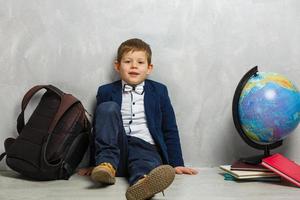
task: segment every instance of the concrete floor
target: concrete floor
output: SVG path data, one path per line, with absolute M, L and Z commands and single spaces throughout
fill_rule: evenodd
M 241 200 L 255 200 L 259 199 L 268 200 L 295 200 L 300 198 L 300 188 L 295 187 L 285 182 L 280 183 L 260 182 L 246 182 L 224 181 L 222 171 L 217 168 L 201 168 L 198 175 L 194 176 L 182 175 L 177 175 L 174 182 L 165 192 L 165 197 L 161 194 L 156 195 L 153 200 L 165 199 L 174 200 L 197 200 L 201 199 L 216 200 L 232 199 Z M 0 200 L 41 200 L 45 199 L 50 200 L 65 200 L 69 199 L 76 200 L 93 200 L 91 199 L 120 200 L 125 199 L 125 192 L 128 186 L 125 178 L 118 178 L 115 185 L 107 187 L 101 187 L 93 182 L 87 177 L 81 177 L 77 175 L 72 176 L 68 181 L 61 180 L 57 181 L 41 182 L 30 181 L 21 179 L 19 175 L 11 171 L 0 171 Z

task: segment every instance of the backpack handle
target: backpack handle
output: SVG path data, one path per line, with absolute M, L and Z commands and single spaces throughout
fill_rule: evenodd
M 64 92 L 63 92 L 54 86 L 52 85 L 39 85 L 35 86 L 28 91 L 24 96 L 24 97 L 22 101 L 22 106 L 21 104 L 22 111 L 24 111 L 27 105 L 35 93 L 37 93 L 39 90 L 44 89 L 49 90 L 55 93 L 60 97 L 62 97 L 64 94 Z
M 29 102 L 35 93 L 42 89 L 46 89 L 47 91 L 51 91 L 57 94 L 61 99 L 60 105 L 58 111 L 53 119 L 48 131 L 49 132 L 51 133 L 55 127 L 57 123 L 67 109 L 68 109 L 75 103 L 79 102 L 79 100 L 74 97 L 70 94 L 66 94 L 54 86 L 50 85 L 37 85 L 30 89 L 25 95 L 22 101 L 21 110 L 22 108 L 22 110 L 18 117 L 17 122 L 17 130 L 19 134 L 22 130 L 25 124 L 24 119 L 24 112 Z

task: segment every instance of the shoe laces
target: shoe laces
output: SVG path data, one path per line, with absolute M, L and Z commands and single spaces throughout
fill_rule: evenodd
M 105 163 L 101 163 L 100 166 L 106 168 L 114 175 L 115 175 L 115 170 L 113 166 L 109 163 L 103 162 Z

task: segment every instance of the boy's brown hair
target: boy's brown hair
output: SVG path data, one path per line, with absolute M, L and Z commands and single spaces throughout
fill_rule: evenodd
M 117 54 L 117 60 L 120 64 L 123 55 L 131 51 L 145 51 L 147 58 L 148 64 L 151 64 L 151 60 L 152 52 L 150 47 L 147 43 L 142 40 L 137 38 L 133 38 L 125 41 L 119 46 Z

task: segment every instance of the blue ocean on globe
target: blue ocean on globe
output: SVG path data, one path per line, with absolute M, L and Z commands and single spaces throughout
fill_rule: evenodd
M 299 91 L 292 82 L 282 75 L 276 73 L 258 72 L 249 79 L 242 91 L 239 101 L 239 109 L 238 109 L 240 121 L 243 130 L 248 137 L 253 141 L 260 144 L 271 144 L 287 137 L 297 126 L 300 120 L 300 96 Z

